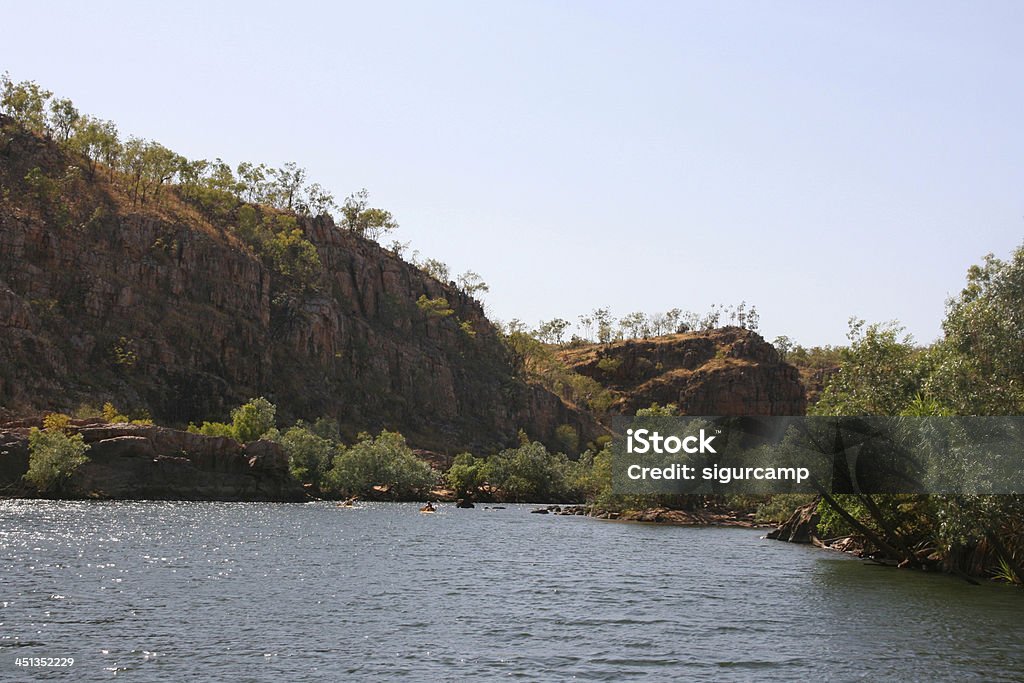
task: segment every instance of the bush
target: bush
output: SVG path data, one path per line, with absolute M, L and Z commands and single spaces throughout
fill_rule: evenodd
M 326 473 L 329 469 L 335 453 L 336 447 L 334 442 L 317 434 L 304 423 L 300 422 L 280 435 L 276 435 L 273 439 L 280 444 L 288 456 L 290 472 L 294 478 L 303 483 L 310 483 L 319 488 Z
M 228 424 L 217 422 L 205 422 L 197 428 L 193 423 L 188 428 L 189 432 L 218 437 L 228 437 L 244 443 L 259 439 L 276 427 L 276 406 L 263 397 L 258 397 L 231 411 L 232 423 Z
M 44 429 L 32 428 L 29 437 L 29 468 L 23 478 L 42 492 L 59 492 L 65 482 L 77 468 L 89 460 L 84 453 L 90 448 L 84 442 L 80 434 L 68 435 L 65 430 L 70 419 L 65 415 L 49 415 L 44 422 Z
M 244 443 L 258 439 L 275 426 L 276 416 L 276 406 L 263 397 L 259 397 L 250 401 L 231 412 L 233 431 L 237 440 Z
M 570 466 L 567 457 L 561 453 L 549 453 L 542 443 L 536 442 L 528 442 L 514 449 L 507 449 L 488 460 L 486 471 L 488 483 L 502 490 L 507 497 L 518 502 L 549 502 L 569 499 L 574 496 L 567 482 L 567 474 Z
M 376 486 L 382 487 L 390 496 L 404 498 L 416 494 L 436 483 L 436 474 L 429 465 L 419 460 L 408 446 L 403 436 L 396 432 L 383 431 L 375 438 L 367 434 L 361 434 L 357 443 L 335 455 L 332 467 L 326 477 L 331 489 L 343 495 L 372 495 Z
M 458 496 L 465 496 L 474 497 L 481 486 L 485 483 L 486 467 L 486 460 L 478 458 L 467 452 L 459 454 L 455 457 L 451 466 L 445 476 L 448 483 Z

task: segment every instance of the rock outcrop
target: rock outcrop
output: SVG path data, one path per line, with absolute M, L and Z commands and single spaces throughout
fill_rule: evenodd
M 820 501 L 816 499 L 811 502 L 797 508 L 785 522 L 768 533 L 766 537 L 770 539 L 798 543 L 812 543 L 819 542 L 817 528 L 820 516 L 818 510 Z
M 712 416 L 770 416 L 804 415 L 806 410 L 805 393 L 797 369 L 781 360 L 775 348 L 754 332 L 736 327 L 730 327 L 717 330 L 680 334 L 643 340 L 629 340 L 565 350 L 561 357 L 574 371 L 592 378 L 611 391 L 615 397 L 612 412 L 629 415 L 654 403 L 677 405 L 682 414 Z
M 467 449 L 480 452 L 514 444 L 521 427 L 532 437 L 552 444 L 556 428 L 569 424 L 584 443 L 602 430 L 594 420 L 545 390 L 524 382 L 480 304 L 451 283 L 441 282 L 373 242 L 337 227 L 329 218 L 299 219 L 303 236 L 315 245 L 321 268 L 301 290 L 281 288 L 279 275 L 238 239 L 231 215 L 213 222 L 167 187 L 157 203 L 135 205 L 108 181 L 102 168 L 90 177 L 83 159 L 72 158 L 44 139 L 8 128 L 0 142 L 0 416 L 49 410 L 72 411 L 84 403 L 99 406 L 110 400 L 122 409 L 145 408 L 159 423 L 183 426 L 193 421 L 226 419 L 231 408 L 261 394 L 277 404 L 281 421 L 335 417 L 346 435 L 386 428 L 400 431 L 416 446 L 449 453 Z M 438 316 L 417 305 L 418 298 L 445 299 L 452 313 Z
M 226 437 L 211 437 L 150 425 L 114 424 L 79 421 L 70 430 L 81 435 L 88 446 L 87 462 L 76 470 L 62 488 L 61 497 L 170 500 L 271 501 L 293 502 L 305 500 L 303 489 L 289 474 L 287 456 L 276 443 L 257 441 L 242 445 Z M 8 495 L 31 495 L 36 493 L 22 479 L 29 466 L 28 434 L 35 421 L 23 421 L 17 425 L 0 427 L 0 491 Z

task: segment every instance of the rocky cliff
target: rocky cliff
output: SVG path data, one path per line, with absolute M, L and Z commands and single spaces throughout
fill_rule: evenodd
M 108 181 L 102 168 L 90 173 L 86 160 L 69 155 L 42 138 L 14 131 L 7 125 L 0 140 L 0 407 L 10 416 L 45 410 L 73 410 L 83 403 L 147 409 L 158 422 L 182 426 L 192 421 L 227 418 L 230 408 L 260 394 L 277 404 L 282 421 L 330 416 L 338 419 L 346 433 L 384 428 L 399 430 L 416 446 L 447 452 L 465 449 L 481 451 L 514 443 L 518 428 L 549 442 L 558 426 L 570 424 L 585 441 L 601 430 L 594 420 L 547 391 L 524 382 L 479 303 L 449 283 L 440 282 L 375 243 L 336 227 L 329 218 L 299 220 L 300 232 L 316 247 L 321 267 L 301 289 L 280 286 L 277 273 L 239 239 L 234 220 L 210 221 L 169 187 L 159 201 L 137 206 Z M 435 315 L 415 303 L 421 297 L 446 299 L 452 314 Z
M 267 441 L 256 441 L 244 445 L 223 437 L 210 437 L 149 425 L 110 424 L 94 421 L 77 421 L 69 432 L 80 434 L 89 446 L 87 462 L 75 471 L 59 493 L 63 497 L 168 500 L 274 501 L 289 502 L 306 500 L 303 489 L 289 474 L 287 457 L 277 444 Z M 0 427 L 0 495 L 23 495 L 35 493 L 21 478 L 28 469 L 28 435 L 31 427 L 41 427 L 41 420 L 27 420 Z
M 707 332 L 697 332 L 640 340 L 629 340 L 565 350 L 560 354 L 565 363 L 576 372 L 592 378 L 610 390 L 615 398 L 610 412 L 629 415 L 656 402 L 662 405 L 674 402 L 683 414 L 712 416 L 803 415 L 806 410 L 805 393 L 797 369 L 781 360 L 775 348 L 753 332 L 735 326 Z

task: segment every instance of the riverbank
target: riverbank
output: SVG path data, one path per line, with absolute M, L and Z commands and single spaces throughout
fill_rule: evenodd
M 32 428 L 41 426 L 41 420 L 21 420 L 0 425 L 0 494 L 7 497 L 81 499 L 297 502 L 307 500 L 305 490 L 290 476 L 287 456 L 278 444 L 262 440 L 241 444 L 231 438 L 207 436 L 153 425 L 110 423 L 95 420 L 72 420 L 67 427 L 69 435 L 80 435 L 87 446 L 87 461 L 49 490 L 39 490 L 23 478 L 29 467 L 29 436 Z

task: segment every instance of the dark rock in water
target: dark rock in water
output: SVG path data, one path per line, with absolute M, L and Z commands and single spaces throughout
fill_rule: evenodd
M 533 514 L 549 514 L 549 510 L 545 508 L 538 508 L 530 511 L 532 515 Z
M 796 509 L 789 519 L 777 528 L 769 532 L 766 537 L 770 539 L 799 543 L 814 543 L 817 539 L 817 525 L 819 520 L 818 507 L 819 500 L 815 500 Z
M 473 502 L 467 499 L 459 499 L 456 503 L 456 507 L 466 509 L 474 508 L 475 506 Z
M 150 425 L 110 424 L 84 424 L 70 428 L 81 435 L 90 448 L 85 455 L 90 459 L 74 472 L 64 487 L 65 496 L 119 499 L 210 500 L 241 501 L 303 501 L 306 497 L 303 488 L 289 474 L 287 456 L 277 443 L 257 440 L 244 445 L 226 437 L 211 437 Z M 11 429 L 0 428 L 0 489 L 19 495 L 38 493 L 24 486 L 22 478 L 28 467 L 28 426 Z

